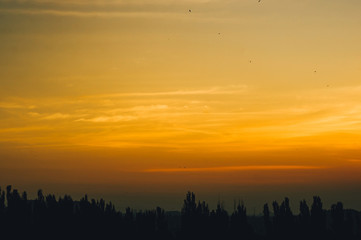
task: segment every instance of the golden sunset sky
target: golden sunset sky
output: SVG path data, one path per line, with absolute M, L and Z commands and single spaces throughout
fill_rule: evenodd
M 229 199 L 242 198 L 248 206 L 261 208 L 264 202 L 287 196 L 294 197 L 296 207 L 298 200 L 317 194 L 329 201 L 343 200 L 346 207 L 361 209 L 361 22 L 361 2 L 357 0 L 261 0 L 110 0 L 0 0 L 0 187 L 11 184 L 17 189 L 33 191 L 41 187 L 46 192 L 62 194 L 69 193 L 76 197 L 88 193 L 92 196 L 104 196 L 121 206 L 152 207 L 157 204 L 170 209 L 180 209 L 183 196 L 187 190 L 195 191 L 205 200 Z

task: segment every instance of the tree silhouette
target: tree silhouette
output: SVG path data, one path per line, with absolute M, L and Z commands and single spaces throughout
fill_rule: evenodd
M 249 239 L 253 236 L 253 231 L 251 227 L 248 223 L 246 211 L 246 207 L 245 207 L 243 202 L 238 202 L 237 206 L 234 212 L 232 213 L 230 221 L 230 230 L 231 238 L 234 239 L 242 238 L 245 239 Z
M 192 192 L 187 192 L 182 209 L 181 210 L 181 225 L 182 237 L 188 237 L 191 239 L 195 238 L 195 234 L 198 233 L 197 224 L 196 220 L 197 208 L 195 194 Z
M 327 234 L 326 227 L 326 216 L 324 208 L 323 210 L 323 205 L 320 197 L 318 196 L 314 196 L 313 199 L 313 203 L 311 207 L 311 219 L 310 224 L 311 222 L 312 239 L 319 239 L 323 237 Z
M 269 208 L 267 202 L 265 205 L 264 203 L 263 210 L 263 218 L 266 232 L 266 236 L 269 238 L 272 238 L 273 233 L 272 232 L 272 224 L 270 218 L 270 213 Z
M 343 208 L 343 204 L 341 202 L 337 202 L 337 203 L 332 205 L 331 208 L 331 216 L 332 220 L 331 227 L 333 239 L 352 239 L 353 233 L 353 222 L 352 217 L 350 211 L 346 214 Z
M 299 207 L 300 212 L 298 216 L 294 216 L 290 207 L 290 200 L 286 197 L 279 205 L 275 200 L 272 204 L 273 217 L 267 203 L 263 207 L 263 217 L 257 217 L 265 228 L 265 235 L 254 231 L 249 221 L 254 224 L 253 219 L 247 217 L 247 211 L 243 202 L 239 202 L 230 217 L 221 202 L 218 202 L 215 210 L 210 211 L 208 204 L 204 201 L 197 201 L 194 192 L 187 192 L 180 215 L 174 215 L 180 217 L 180 231 L 168 230 L 168 215 L 160 206 L 153 210 L 135 211 L 129 207 L 125 209 L 125 213 L 116 210 L 115 205 L 111 202 L 106 202 L 102 200 L 89 199 L 87 194 L 78 201 L 73 200 L 70 195 L 65 195 L 58 198 L 53 194 L 44 195 L 43 190 L 38 190 L 36 199 L 30 200 L 26 192 L 20 193 L 9 184 L 4 192 L 0 187 L 0 239 L 129 239 L 187 240 L 192 239 L 240 239 L 244 240 L 251 239 L 331 239 L 353 240 L 361 239 L 361 216 L 360 212 L 344 208 L 341 202 L 332 205 L 330 210 L 324 210 L 320 197 L 315 196 L 310 210 L 305 200 L 301 201 Z
M 225 238 L 226 233 L 228 232 L 229 222 L 229 216 L 223 205 L 219 201 L 217 204 L 216 211 L 212 210 L 210 214 L 210 234 L 213 240 L 214 239 L 220 239 Z
M 299 208 L 300 212 L 299 217 L 299 229 L 298 233 L 301 239 L 307 239 L 311 238 L 310 229 L 310 211 L 308 206 L 306 200 L 302 200 L 300 203 L 300 207 Z

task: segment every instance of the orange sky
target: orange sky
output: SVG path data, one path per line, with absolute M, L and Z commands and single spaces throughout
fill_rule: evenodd
M 269 200 L 287 194 L 298 197 L 296 189 L 304 189 L 305 196 L 321 193 L 333 200 L 343 200 L 350 206 L 357 208 L 361 197 L 353 193 L 361 186 L 361 67 L 361 31 L 361 3 L 357 1 L 325 0 L 316 1 L 277 0 L 273 1 L 197 0 L 158 0 L 154 1 L 98 0 L 51 0 L 15 1 L 0 0 L 0 153 L 1 185 L 11 184 L 24 190 L 42 188 L 50 192 L 81 194 L 89 192 L 97 196 L 108 196 L 115 199 L 116 194 L 127 194 L 130 204 L 139 193 L 156 202 L 156 193 L 180 196 L 187 190 L 196 190 L 211 201 L 222 195 L 226 200 L 250 193 L 250 202 L 257 198 Z M 161 202 L 170 208 L 175 208 L 176 204 L 163 199 Z M 139 200 L 138 207 L 149 206 Z M 274 193 L 267 192 L 264 188 L 273 189 Z M 117 203 L 122 206 L 129 202 Z

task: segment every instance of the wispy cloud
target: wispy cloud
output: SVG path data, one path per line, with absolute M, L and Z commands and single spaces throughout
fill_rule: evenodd
M 297 165 L 250 165 L 246 166 L 223 166 L 219 167 L 197 168 L 188 168 L 184 167 L 176 168 L 167 168 L 151 169 L 147 169 L 143 171 L 145 172 L 157 172 L 161 173 L 182 172 L 218 172 L 241 171 L 261 171 L 284 170 L 312 170 L 326 168 L 323 166 L 317 166 Z
M 133 111 L 146 111 L 161 110 L 165 110 L 169 108 L 168 105 L 151 105 L 149 106 L 137 106 L 130 109 Z
M 152 141 L 157 141 L 159 147 L 165 146 L 170 143 L 178 150 L 193 150 L 197 148 L 203 148 L 209 151 L 227 151 L 234 152 L 254 149 L 287 148 L 297 146 L 318 146 L 336 143 L 344 146 L 354 144 L 360 136 L 361 126 L 361 109 L 358 104 L 359 97 L 353 87 L 350 91 L 342 88 L 333 90 L 333 94 L 325 94 L 315 91 L 297 91 L 290 93 L 271 94 L 252 87 L 238 85 L 234 86 L 217 86 L 205 88 L 191 89 L 177 89 L 170 91 L 143 92 L 139 91 L 82 96 L 71 98 L 25 99 L 5 99 L 7 111 L 2 111 L 4 126 L 22 127 L 23 122 L 35 127 L 52 124 L 53 132 L 65 133 L 69 129 L 77 143 L 93 142 L 99 145 L 123 146 L 124 139 L 135 146 L 143 146 Z M 24 133 L 22 137 L 30 139 L 34 137 L 30 134 Z M 36 111 L 21 106 L 36 106 Z M 345 96 L 346 92 L 353 95 L 352 99 Z M 108 128 L 113 129 L 110 135 Z
M 0 110 L 1 108 L 6 109 L 33 109 L 37 107 L 34 105 L 26 105 L 14 102 L 0 102 Z
M 78 118 L 83 117 L 86 115 L 84 114 L 64 113 L 59 112 L 53 113 L 46 113 L 32 112 L 28 112 L 27 115 L 39 120 L 61 120 Z
M 38 132 L 41 131 L 45 130 L 49 130 L 52 128 L 45 126 L 31 126 L 29 127 L 18 127 L 4 128 L 0 128 L 0 133 L 19 133 L 28 132 L 32 132 L 31 134 L 33 134 L 33 132 Z M 4 138 L 0 140 L 3 141 L 8 141 L 8 139 Z
M 174 91 L 152 92 L 132 92 L 124 93 L 110 94 L 102 95 L 88 96 L 92 98 L 117 97 L 147 97 L 176 96 L 199 95 L 224 95 L 241 93 L 245 92 L 248 88 L 248 86 L 244 85 L 232 85 L 234 86 L 219 87 L 215 87 L 203 89 L 193 90 L 180 90 Z
M 191 3 L 194 4 L 198 4 L 214 2 L 226 2 L 226 1 L 230 2 L 232 0 L 184 0 L 180 1 L 174 0 L 154 0 L 150 2 L 151 1 L 145 0 L 33 0 L 30 2 L 40 4 L 46 4 L 69 5 L 87 5 L 85 6 L 94 5 L 109 6 L 116 5 L 138 5 L 163 4 L 167 5 L 179 3 L 187 4 Z M 14 1 L 12 0 L 0 0 L 0 3 L 11 3 Z M 30 1 L 26 0 L 19 0 L 16 2 L 21 3 L 27 3 Z
M 356 163 L 361 163 L 361 159 L 346 159 L 346 161 Z
M 44 117 L 41 119 L 48 120 L 52 120 L 63 119 L 67 119 L 71 117 L 72 116 L 68 114 L 56 113 L 54 114 L 52 114 Z
M 86 122 L 103 123 L 109 122 L 112 123 L 126 121 L 130 121 L 138 119 L 138 117 L 132 116 L 128 116 L 118 115 L 116 116 L 101 116 L 92 118 L 84 119 L 86 118 L 77 119 L 76 121 L 80 122 L 82 121 Z
M 129 18 L 133 17 L 140 18 L 138 17 L 151 18 L 165 18 L 163 17 L 171 18 L 175 18 L 183 14 L 164 12 L 156 12 L 134 11 L 91 11 L 69 10 L 45 9 L 0 9 L 0 13 L 16 14 L 27 15 L 47 15 L 60 16 L 83 17 L 92 17 L 115 18 L 125 18 L 123 17 Z

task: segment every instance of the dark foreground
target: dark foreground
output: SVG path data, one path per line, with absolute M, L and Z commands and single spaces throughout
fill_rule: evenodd
M 345 210 L 341 202 L 336 203 L 328 210 L 323 209 L 321 198 L 315 196 L 310 208 L 305 201 L 300 201 L 299 215 L 294 215 L 290 209 L 288 197 L 280 204 L 274 201 L 272 206 L 264 205 L 263 216 L 255 217 L 247 216 L 245 206 L 240 202 L 232 213 L 228 213 L 220 203 L 215 210 L 210 210 L 205 202 L 196 202 L 194 193 L 188 192 L 180 213 L 176 212 L 166 212 L 158 206 L 155 210 L 135 212 L 128 207 L 123 213 L 115 210 L 114 206 L 111 202 L 107 203 L 102 199 L 98 200 L 90 199 L 86 196 L 79 201 L 74 201 L 68 194 L 58 199 L 53 195 L 44 196 L 41 190 L 38 191 L 38 197 L 33 200 L 28 199 L 26 192 L 22 194 L 8 186 L 5 191 L 0 191 L 0 239 L 161 239 L 257 239 L 312 239 L 357 239 L 361 239 L 361 213 L 353 210 Z

